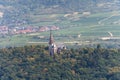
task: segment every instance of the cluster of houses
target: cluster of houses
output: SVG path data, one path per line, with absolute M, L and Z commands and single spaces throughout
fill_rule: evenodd
M 3 35 L 10 34 L 23 34 L 32 33 L 39 32 L 43 32 L 51 30 L 59 30 L 59 27 L 55 26 L 48 26 L 34 27 L 16 27 L 10 28 L 6 26 L 0 26 L 0 34 L 5 34 Z
M 8 30 L 9 30 L 7 26 L 0 26 L 0 34 L 8 34 Z

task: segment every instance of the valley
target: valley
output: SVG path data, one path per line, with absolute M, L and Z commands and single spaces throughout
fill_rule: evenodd
M 77 45 L 90 46 L 94 46 L 94 44 L 103 44 L 108 47 L 108 46 L 115 47 L 119 48 L 120 42 L 119 44 L 120 34 L 120 24 L 119 20 L 120 18 L 119 11 L 115 11 L 111 12 L 100 13 L 82 12 L 84 13 L 77 12 L 66 14 L 52 14 L 42 15 L 38 15 L 31 17 L 33 18 L 32 20 L 40 19 L 39 22 L 34 25 L 35 24 L 24 25 L 25 27 L 29 26 L 33 26 L 33 28 L 41 26 L 49 26 L 49 28 L 53 25 L 57 26 L 61 29 L 52 31 L 56 42 L 61 42 L 74 45 L 77 44 Z M 44 31 L 42 32 L 37 32 L 31 33 L 19 34 L 8 36 L 10 35 L 5 35 L 4 37 L 0 39 L 1 43 L 0 44 L 1 48 L 4 44 L 4 47 L 9 46 L 14 46 L 27 45 L 35 43 L 39 43 L 40 45 L 43 41 L 43 44 L 47 43 L 49 38 L 49 31 Z M 107 37 L 111 37 L 109 34 L 108 32 L 111 32 L 113 36 L 112 37 L 114 37 L 106 40 L 105 40 L 101 38 Z M 45 21 L 40 21 L 40 20 L 44 20 Z M 34 34 L 36 35 L 31 35 Z

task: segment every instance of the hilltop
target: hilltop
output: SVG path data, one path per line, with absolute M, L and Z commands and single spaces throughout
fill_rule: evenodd
M 0 64 L 1 62 L 0 69 L 0 79 L 3 80 L 80 80 L 119 80 L 120 78 L 120 64 L 119 60 L 120 54 L 120 50 L 118 49 L 103 49 L 99 46 L 96 47 L 98 48 L 89 48 L 71 49 L 63 50 L 60 55 L 55 54 L 54 58 L 49 55 L 48 53 L 48 49 L 46 46 L 36 45 L 30 45 L 32 46 L 16 47 L 12 47 L 0 49 Z

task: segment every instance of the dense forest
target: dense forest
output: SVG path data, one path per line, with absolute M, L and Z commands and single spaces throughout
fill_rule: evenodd
M 54 56 L 50 56 L 48 52 L 48 47 L 41 45 L 30 45 L 32 46 L 16 47 L 12 47 L 0 49 L 0 80 L 120 80 L 120 49 L 104 49 L 99 45 L 96 46 L 96 48 L 87 48 L 72 49 L 74 48 L 64 50 L 59 54 L 55 54 Z

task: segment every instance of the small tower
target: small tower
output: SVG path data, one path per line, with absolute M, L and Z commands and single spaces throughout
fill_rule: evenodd
M 52 57 L 57 51 L 57 47 L 54 41 L 54 39 L 51 31 L 50 29 L 50 33 L 49 44 L 49 53 Z

